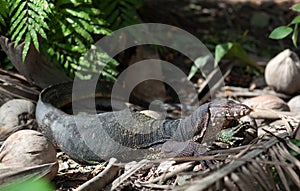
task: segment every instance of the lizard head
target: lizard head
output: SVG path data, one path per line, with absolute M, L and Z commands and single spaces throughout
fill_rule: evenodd
M 221 118 L 225 120 L 233 120 L 238 119 L 244 116 L 249 114 L 252 110 L 247 106 L 245 105 L 232 100 L 221 100 L 219 101 L 210 102 L 212 103 L 209 105 L 209 109 L 211 117 L 212 118 Z
M 217 101 L 213 101 L 208 104 L 208 111 L 209 109 L 208 115 L 208 119 L 209 121 L 207 125 L 202 127 L 199 132 L 193 139 L 198 142 L 205 142 L 214 141 L 216 136 L 222 129 L 227 127 L 231 122 L 236 120 L 248 114 L 252 111 L 249 107 L 243 104 L 241 104 L 232 100 L 221 100 Z

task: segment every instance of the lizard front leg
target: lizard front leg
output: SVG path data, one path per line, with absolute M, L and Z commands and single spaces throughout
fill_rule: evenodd
M 183 157 L 194 156 L 199 157 L 197 156 L 202 156 L 206 153 L 207 149 L 207 146 L 204 145 L 191 140 L 189 141 L 184 142 L 172 141 L 168 141 L 163 144 L 161 150 L 163 157 L 174 157 L 172 158 L 179 157 Z M 204 169 L 212 165 L 213 164 L 212 161 L 208 160 L 201 160 L 200 163 L 202 168 Z
M 165 142 L 162 146 L 162 154 L 166 157 L 177 157 L 196 156 L 200 156 L 204 154 L 207 150 L 207 147 L 201 144 L 195 142 L 191 140 L 184 142 L 173 141 L 169 141 Z

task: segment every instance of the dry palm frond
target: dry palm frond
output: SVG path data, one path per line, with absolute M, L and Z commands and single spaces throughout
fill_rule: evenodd
M 243 151 L 232 157 L 229 157 L 232 161 L 223 167 L 200 178 L 195 177 L 190 185 L 186 185 L 178 188 L 175 190 L 246 190 L 294 190 L 300 190 L 300 180 L 299 176 L 300 172 L 300 163 L 299 159 L 291 154 L 292 151 L 300 155 L 300 149 L 289 141 L 289 137 L 293 137 L 296 130 L 293 131 L 289 121 L 285 118 L 282 118 L 280 126 L 277 122 L 276 127 L 280 129 L 284 125 L 287 132 L 275 135 L 271 132 L 266 131 L 272 136 L 265 136 L 255 145 L 249 145 L 250 149 L 248 148 L 247 152 L 242 153 Z
M 300 123 L 294 118 L 281 118 L 281 119 L 261 128 L 267 129 L 264 135 L 257 139 L 255 143 L 229 149 L 221 150 L 215 150 L 211 152 L 215 156 L 204 156 L 196 158 L 172 159 L 174 161 L 169 161 L 168 167 L 162 168 L 166 161 L 144 161 L 143 166 L 148 168 L 137 168 L 133 166 L 128 172 L 134 172 L 129 174 L 125 172 L 122 176 L 122 181 L 127 183 L 123 184 L 119 181 L 117 185 L 115 180 L 113 189 L 123 190 L 129 187 L 131 188 L 149 190 L 186 190 L 190 191 L 199 190 L 240 190 L 244 191 L 261 190 L 300 190 L 300 181 L 299 177 L 300 171 L 300 163 L 299 159 L 300 149 L 295 145 L 289 141 L 289 138 L 294 136 L 296 132 L 295 128 Z M 210 159 L 225 160 L 225 164 L 221 164 L 213 169 L 208 169 L 204 171 L 194 172 L 190 170 L 196 165 L 198 160 L 212 160 Z M 291 154 L 291 151 L 298 154 L 298 158 Z M 154 164 L 159 163 L 159 166 Z M 296 123 L 292 123 L 296 120 Z

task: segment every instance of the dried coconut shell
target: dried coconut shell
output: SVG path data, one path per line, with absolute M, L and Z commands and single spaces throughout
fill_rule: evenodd
M 57 173 L 58 169 L 58 164 L 56 156 L 56 150 L 52 144 L 44 135 L 39 132 L 32 130 L 21 130 L 8 137 L 0 149 L 0 168 L 14 167 L 18 167 L 22 168 L 27 167 L 32 167 L 52 163 L 57 163 L 57 165 L 54 165 L 52 169 L 45 177 L 50 180 L 54 178 Z
M 14 99 L 7 102 L 0 107 L 0 141 L 4 141 L 8 136 L 17 131 L 21 129 L 27 128 L 28 124 L 29 125 L 33 126 L 30 128 L 33 128 L 36 124 L 36 122 L 32 119 L 34 118 L 35 106 L 31 101 L 20 99 Z
M 268 63 L 265 70 L 265 77 L 267 85 L 274 88 L 276 91 L 281 92 L 288 94 L 293 94 L 299 91 L 300 91 L 300 66 L 299 59 L 296 53 L 288 49 L 286 49 L 280 53 L 268 62 Z
M 271 109 L 275 110 L 284 111 L 290 111 L 290 109 L 286 102 L 278 97 L 273 95 L 263 95 L 259 96 L 247 99 L 243 101 L 243 103 L 251 108 Z
M 300 95 L 299 95 L 297 96 L 296 96 L 289 100 L 288 105 L 289 106 L 291 111 L 294 112 L 300 112 Z

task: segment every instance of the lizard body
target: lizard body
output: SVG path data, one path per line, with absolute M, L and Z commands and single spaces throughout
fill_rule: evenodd
M 211 102 L 202 105 L 189 116 L 183 119 L 169 120 L 155 119 L 140 113 L 128 112 L 125 110 L 113 112 L 108 112 L 95 115 L 85 114 L 80 113 L 75 115 L 66 114 L 56 106 L 58 97 L 67 97 L 72 95 L 64 95 L 70 93 L 70 91 L 63 91 L 58 85 L 44 89 L 40 95 L 36 111 L 36 117 L 40 126 L 40 130 L 54 143 L 73 158 L 79 161 L 96 161 L 107 160 L 112 157 L 114 157 L 122 161 L 138 160 L 146 158 L 151 159 L 161 157 L 169 157 L 199 155 L 203 154 L 206 150 L 206 146 L 211 145 L 217 135 L 228 122 L 248 114 L 250 110 L 247 106 L 228 100 L 223 100 Z M 59 88 L 61 91 L 54 91 Z

